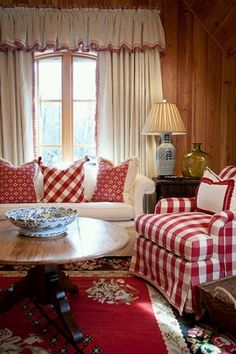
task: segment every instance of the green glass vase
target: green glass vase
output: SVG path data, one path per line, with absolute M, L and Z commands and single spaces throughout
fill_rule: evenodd
M 191 178 L 201 178 L 203 175 L 204 171 L 207 167 L 211 167 L 212 158 L 210 154 L 201 150 L 201 143 L 193 143 L 193 148 L 191 152 L 184 155 L 183 160 L 182 166 L 182 170 L 183 176 Z

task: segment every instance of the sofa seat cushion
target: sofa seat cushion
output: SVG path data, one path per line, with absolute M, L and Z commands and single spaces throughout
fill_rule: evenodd
M 95 218 L 98 219 L 110 221 L 126 221 L 134 219 L 135 215 L 135 208 L 130 205 L 125 203 L 105 202 L 90 202 L 86 203 L 82 202 L 83 203 L 35 203 L 13 204 L 0 204 L 0 219 L 5 218 L 5 212 L 9 211 L 16 208 L 40 207 L 45 206 L 52 206 L 59 207 L 74 208 L 78 210 L 81 217 Z
M 163 248 L 168 250 L 178 256 L 190 261 L 197 261 L 211 258 L 213 253 L 213 239 L 208 233 L 208 226 L 212 215 L 210 215 L 199 212 L 190 213 L 156 214 L 147 214 L 138 216 L 135 221 L 135 226 L 138 233 Z
M 87 203 L 81 203 L 78 207 L 78 208 L 80 212 L 80 216 L 88 217 L 105 220 L 110 221 L 130 220 L 134 219 L 135 215 L 135 211 L 133 206 L 130 205 L 125 203 L 113 202 L 89 202 Z

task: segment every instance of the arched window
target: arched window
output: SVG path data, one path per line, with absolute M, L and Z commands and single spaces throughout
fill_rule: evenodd
M 36 142 L 37 154 L 43 157 L 44 162 L 49 163 L 78 160 L 88 154 L 91 162 L 95 161 L 96 155 L 95 123 L 96 101 L 96 54 L 90 54 L 72 53 L 64 51 L 56 53 L 35 54 L 35 86 L 36 90 L 35 94 L 36 98 L 35 106 L 36 112 Z

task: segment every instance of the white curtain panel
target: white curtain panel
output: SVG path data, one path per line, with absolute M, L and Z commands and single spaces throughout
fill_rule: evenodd
M 0 156 L 2 156 L 6 159 L 17 165 L 27 161 L 34 157 L 33 150 L 32 107 L 32 53 L 28 53 L 21 51 L 13 51 L 9 50 L 5 52 L 0 52 Z
M 160 55 L 158 49 L 148 50 L 144 52 L 139 51 L 135 51 L 131 53 L 124 49 L 118 53 L 110 52 L 99 52 L 98 57 L 99 86 L 98 89 L 99 100 L 98 111 L 98 127 L 99 155 L 112 160 L 117 163 L 133 155 L 139 156 L 141 160 L 140 172 L 150 177 L 156 176 L 156 156 L 155 158 L 156 145 L 154 137 L 142 135 L 141 133 L 149 111 L 153 103 L 162 101 L 162 82 L 160 64 Z

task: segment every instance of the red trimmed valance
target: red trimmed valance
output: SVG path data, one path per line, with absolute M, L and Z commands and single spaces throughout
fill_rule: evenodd
M 48 48 L 77 50 L 80 49 L 84 51 L 93 50 L 99 51 L 106 50 L 112 50 L 117 51 L 124 47 L 132 51 L 136 49 L 143 50 L 159 47 L 161 51 L 165 49 L 165 41 L 163 29 L 158 10 L 154 10 L 140 9 L 136 10 L 130 9 L 84 9 L 54 9 L 17 7 L 15 8 L 0 8 L 0 49 L 23 49 L 28 51 L 37 50 L 42 51 Z

